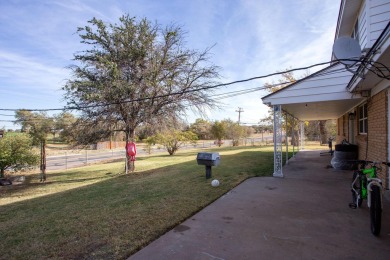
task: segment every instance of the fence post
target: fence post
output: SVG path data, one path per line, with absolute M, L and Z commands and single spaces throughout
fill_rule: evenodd
M 68 169 L 67 162 L 67 152 L 65 152 L 65 165 L 66 171 Z

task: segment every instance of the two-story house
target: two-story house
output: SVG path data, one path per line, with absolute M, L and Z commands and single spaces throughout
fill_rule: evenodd
M 274 108 L 275 148 L 275 165 L 274 176 L 283 176 L 281 164 L 281 138 L 282 110 L 301 122 L 312 120 L 318 120 L 337 119 L 337 135 L 336 142 L 346 139 L 351 143 L 358 145 L 358 153 L 359 159 L 365 159 L 375 161 L 390 161 L 390 50 L 389 46 L 390 40 L 390 0 L 342 0 L 340 8 L 335 36 L 335 42 L 341 37 L 350 37 L 357 40 L 361 48 L 359 61 L 346 64 L 331 53 L 332 61 L 329 66 L 283 89 L 264 97 L 262 102 Z M 388 190 L 390 183 L 389 179 L 390 173 L 389 169 L 384 169 L 379 175 Z

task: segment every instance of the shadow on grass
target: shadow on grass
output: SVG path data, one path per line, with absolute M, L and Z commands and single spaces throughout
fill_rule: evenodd
M 0 190 L 0 195 L 5 193 L 12 195 L 13 192 L 20 192 L 24 190 L 32 191 L 38 187 L 42 186 L 48 188 L 47 186 L 68 183 L 78 183 L 82 184 L 86 182 L 101 180 L 107 180 L 124 175 L 124 166 L 119 166 L 111 167 L 115 162 L 103 162 L 105 163 L 91 165 L 62 171 L 56 171 L 53 173 L 48 173 L 48 180 L 44 183 L 33 181 L 38 179 L 39 174 L 29 176 L 26 183 L 7 187 Z M 213 173 L 224 172 L 231 172 L 233 169 L 239 175 L 248 174 L 247 165 L 256 165 L 256 162 L 260 163 L 257 170 L 250 172 L 250 177 L 259 176 L 264 176 L 263 172 L 272 173 L 273 169 L 273 164 L 268 163 L 273 160 L 273 152 L 265 151 L 256 151 L 260 147 L 252 146 L 250 147 L 227 147 L 215 148 L 212 150 L 221 153 L 221 165 L 213 168 Z M 143 161 L 148 162 L 152 162 L 159 159 L 170 159 L 175 160 L 169 166 L 159 167 L 152 170 L 142 170 L 128 175 L 133 178 L 141 178 L 144 176 L 148 176 L 154 173 L 158 170 L 165 172 L 176 167 L 180 169 L 186 170 L 195 166 L 199 167 L 193 171 L 201 172 L 205 172 L 205 167 L 196 163 L 196 156 L 199 151 L 188 151 L 179 153 L 172 156 L 167 154 L 158 154 L 150 156 L 137 157 L 136 168 L 140 162 L 141 166 Z M 185 163 L 181 163 L 175 159 L 189 156 L 193 156 L 194 160 Z M 257 160 L 261 157 L 256 158 L 250 150 L 254 150 L 257 153 L 262 154 L 262 160 Z M 240 155 L 224 155 L 223 153 L 232 151 Z M 104 169 L 95 169 L 97 166 Z M 293 154 L 289 153 L 289 159 Z M 116 162 L 123 162 L 123 159 Z M 266 158 L 265 163 L 263 158 Z
M 43 183 L 37 182 L 39 174 L 28 176 L 28 180 L 23 184 L 10 186 L 5 188 L 1 187 L 0 190 L 0 195 L 5 193 L 12 195 L 13 192 L 20 192 L 24 190 L 31 191 L 40 186 L 48 188 L 47 186 L 65 183 L 78 183 L 82 184 L 89 181 L 109 179 L 117 177 L 121 174 L 124 174 L 124 166 L 125 165 L 110 167 L 116 163 L 123 162 L 123 159 L 105 162 L 62 171 L 55 171 L 47 174 L 47 181 Z M 243 151 L 257 150 L 260 148 L 268 148 L 266 147 L 249 146 L 245 147 L 241 147 L 215 147 L 212 150 L 208 149 L 205 151 L 209 152 L 213 151 L 221 153 L 221 165 L 217 167 L 213 167 L 213 172 L 223 171 L 228 166 L 230 170 L 235 169 L 239 175 L 246 173 L 245 167 L 241 167 L 243 164 L 250 165 L 259 158 L 251 158 L 251 154 L 249 154 L 250 161 L 239 160 L 240 163 L 234 163 L 236 155 L 224 155 L 223 152 L 231 152 L 240 153 Z M 136 167 L 144 161 L 153 163 L 154 160 L 165 159 L 175 160 L 168 167 L 173 167 L 178 164 L 182 164 L 183 169 L 186 169 L 190 166 L 196 165 L 196 156 L 199 151 L 181 151 L 181 152 L 172 156 L 167 154 L 154 154 L 150 156 L 146 156 L 138 157 L 136 163 Z M 138 178 L 152 174 L 154 170 L 139 170 L 134 173 L 130 173 L 133 177 Z M 184 164 L 174 159 L 187 157 L 192 155 L 194 160 Z M 273 160 L 273 153 L 266 151 L 261 151 L 263 158 L 267 156 L 267 160 Z M 262 176 L 261 172 L 264 171 L 268 172 L 273 170 L 270 167 L 266 167 L 253 174 L 253 176 Z M 205 171 L 204 166 L 199 165 L 197 171 Z M 241 154 L 240 157 L 244 158 L 248 156 Z M 269 164 L 261 164 L 265 166 Z M 94 169 L 98 167 L 101 169 Z
M 248 178 L 258 176 L 271 176 L 273 171 L 273 151 L 262 151 L 258 148 L 234 148 L 235 154 L 223 154 L 234 149 L 228 148 L 213 149 L 221 152 L 221 165 L 213 168 L 213 178 L 217 178 L 221 184 L 217 189 L 210 186 L 211 179 L 206 179 L 204 166 L 197 165 L 196 160 L 176 163 L 175 158 L 196 155 L 196 152 L 181 153 L 175 156 L 159 155 L 144 158 L 140 161 L 150 162 L 159 158 L 170 158 L 174 160 L 170 165 L 127 175 L 117 175 L 110 177 L 94 177 L 102 181 L 62 192 L 1 206 L 0 224 L 0 251 L 11 258 L 33 258 L 37 259 L 50 258 L 89 258 L 126 258 L 161 235 L 205 207 Z M 84 181 L 81 179 L 63 181 L 62 183 Z M 33 187 L 40 188 L 45 185 L 38 185 Z M 45 184 L 48 188 L 51 184 Z

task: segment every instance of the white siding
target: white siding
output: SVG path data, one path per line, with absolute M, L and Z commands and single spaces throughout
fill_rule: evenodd
M 263 98 L 263 103 L 282 104 L 288 104 L 299 103 L 303 100 L 308 100 L 321 101 L 330 100 L 351 99 L 351 94 L 347 91 L 346 87 L 352 76 L 350 72 L 345 70 L 344 65 L 339 64 L 331 67 L 317 73 L 312 76 L 275 93 Z
M 367 12 L 367 6 L 365 3 L 360 10 L 359 13 L 358 17 L 359 35 L 359 42 L 362 49 L 369 47 L 371 47 L 372 46 L 368 46 L 368 40 L 367 33 L 368 29 Z
M 370 21 L 369 25 L 370 33 L 370 47 L 373 45 L 380 35 L 386 26 L 390 19 L 390 1 L 388 0 L 370 0 L 369 5 Z

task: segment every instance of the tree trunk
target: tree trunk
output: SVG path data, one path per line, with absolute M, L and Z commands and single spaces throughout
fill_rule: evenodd
M 4 175 L 5 169 L 1 168 L 0 171 L 0 178 L 4 178 Z
M 46 142 L 47 141 L 43 140 L 41 142 L 41 159 L 40 170 L 41 168 L 40 180 L 41 182 L 45 182 L 46 180 Z
M 320 132 L 320 136 L 321 144 L 326 144 L 328 143 L 327 136 L 326 127 L 325 129 L 326 120 L 320 120 L 319 123 Z
M 296 131 L 295 134 L 295 146 L 297 146 L 298 148 L 300 140 L 298 131 Z
M 291 138 L 291 145 L 294 146 L 300 146 L 298 145 L 299 143 L 299 136 L 297 131 L 292 131 Z
M 135 133 L 134 129 L 127 129 L 126 134 L 125 132 L 126 136 L 125 149 L 126 153 L 125 168 L 125 174 L 128 174 L 129 172 L 129 162 L 130 158 L 127 152 L 127 146 L 130 140 L 130 139 L 134 139 L 134 135 Z

